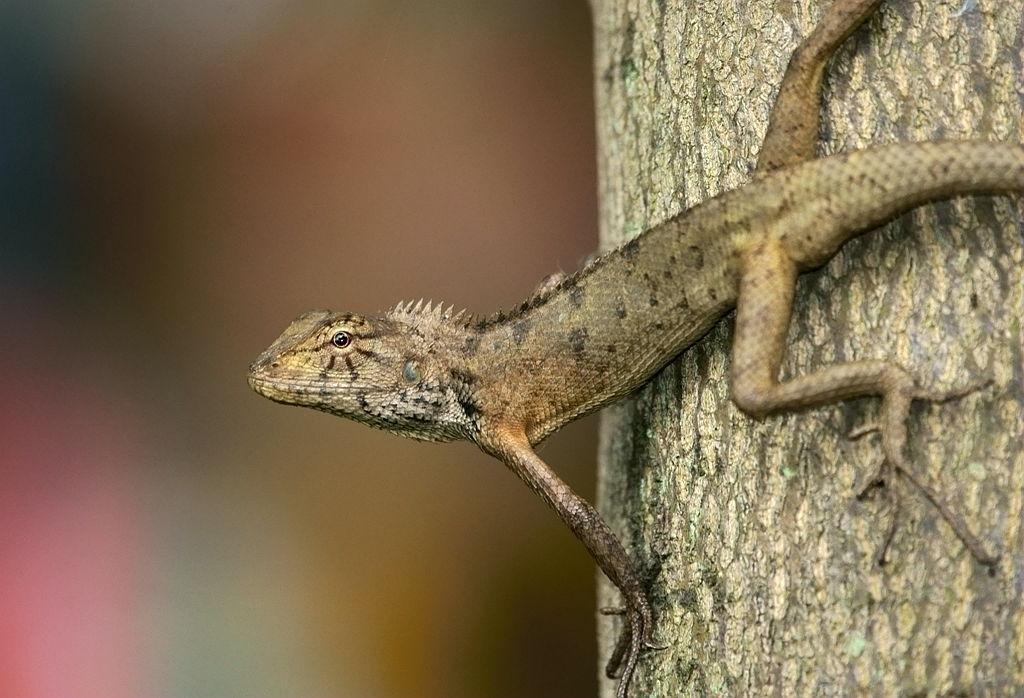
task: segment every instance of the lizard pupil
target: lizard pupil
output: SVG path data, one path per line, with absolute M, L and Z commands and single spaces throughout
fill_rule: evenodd
M 348 332 L 340 331 L 333 335 L 331 342 L 335 346 L 339 348 L 345 348 L 349 346 L 352 340 L 351 336 Z

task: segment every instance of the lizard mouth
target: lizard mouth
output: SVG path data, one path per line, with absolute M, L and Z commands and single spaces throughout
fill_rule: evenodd
M 268 374 L 269 372 L 279 368 L 280 365 L 268 351 L 258 357 L 248 368 L 248 382 L 251 388 L 258 393 L 267 397 L 271 397 L 266 392 L 271 391 L 280 385 L 280 380 Z
M 248 378 L 248 383 L 253 390 L 260 395 L 275 402 L 283 404 L 305 406 L 317 406 L 323 400 L 325 393 L 322 385 L 315 385 L 313 381 L 290 378 L 274 377 L 250 371 Z
M 258 373 L 251 368 L 248 377 L 249 386 L 257 393 L 270 399 L 274 399 L 282 393 L 286 384 L 281 381 Z
M 251 369 L 248 375 L 249 386 L 256 392 L 264 396 L 268 396 L 267 392 L 272 390 L 275 384 L 272 380 L 256 374 Z
M 269 359 L 259 359 L 250 366 L 247 378 L 249 386 L 258 394 L 275 402 L 283 404 L 321 408 L 331 399 L 357 391 L 357 386 L 342 386 L 326 384 L 322 375 L 315 371 L 288 369 L 288 367 Z
M 248 382 L 251 388 L 260 395 L 279 402 L 284 401 L 282 397 L 289 394 L 297 396 L 313 390 L 313 381 L 295 376 L 284 375 L 281 364 L 274 353 L 267 351 L 259 357 L 248 367 Z

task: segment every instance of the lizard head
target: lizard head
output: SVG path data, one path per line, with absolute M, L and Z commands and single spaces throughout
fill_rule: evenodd
M 276 402 L 313 408 L 417 439 L 439 441 L 470 437 L 474 423 L 470 389 L 464 372 L 454 368 L 456 339 L 468 331 L 466 322 L 454 322 L 450 312 L 431 310 L 429 304 L 426 309 L 401 306 L 383 316 L 371 317 L 323 310 L 307 312 L 295 319 L 269 348 L 249 367 L 249 384 L 256 392 Z

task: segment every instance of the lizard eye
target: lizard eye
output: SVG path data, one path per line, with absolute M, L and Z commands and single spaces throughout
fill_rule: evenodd
M 331 342 L 335 347 L 345 349 L 351 344 L 352 338 L 348 332 L 343 331 L 339 331 L 333 335 Z

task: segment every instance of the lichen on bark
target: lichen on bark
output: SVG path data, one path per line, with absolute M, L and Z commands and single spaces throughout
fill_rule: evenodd
M 1024 691 L 1024 310 L 1024 226 L 1016 200 L 972 197 L 924 207 L 846 246 L 824 269 L 801 277 L 783 375 L 802 374 L 830 363 L 862 358 L 895 358 L 924 385 L 943 389 L 991 378 L 994 386 L 951 405 L 916 404 L 910 423 L 909 457 L 990 548 L 1004 555 L 994 578 L 976 564 L 935 510 L 913 491 L 902 486 L 902 517 L 886 567 L 874 562 L 893 513 L 884 496 L 860 501 L 854 496 L 879 463 L 880 451 L 873 438 L 850 441 L 845 435 L 877 413 L 877 400 L 867 399 L 754 421 L 737 410 L 727 395 L 731 319 L 726 319 L 633 398 L 604 413 L 598 503 L 650 577 L 657 641 L 670 647 L 644 656 L 633 695 L 670 697 L 713 694 L 846 695 L 1011 694 Z M 606 249 L 750 177 L 771 105 L 790 52 L 810 30 L 825 3 L 814 0 L 594 0 L 602 242 Z M 1024 5 L 994 1 L 889 0 L 841 49 L 827 74 L 820 153 L 829 154 L 886 142 L 946 138 L 1024 141 Z M 598 624 L 602 657 L 607 657 L 619 620 L 605 617 Z M 614 589 L 602 579 L 598 605 L 616 605 Z M 612 695 L 613 682 L 603 681 L 603 695 Z

